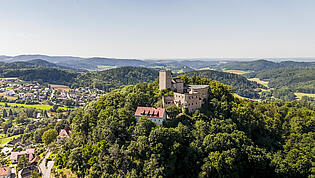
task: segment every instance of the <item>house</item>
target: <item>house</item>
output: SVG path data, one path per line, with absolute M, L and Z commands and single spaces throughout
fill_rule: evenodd
M 11 91 L 6 92 L 6 95 L 9 96 L 14 96 L 15 94 L 15 92 L 13 90 Z
M 12 163 L 17 163 L 18 160 L 20 156 L 24 155 L 29 159 L 27 160 L 32 161 L 34 157 L 34 155 L 35 149 L 26 149 L 26 151 L 12 152 L 11 151 L 10 159 Z
M 70 129 L 61 129 L 57 138 L 58 140 L 62 139 L 66 139 L 70 137 L 71 131 Z
M 145 117 L 156 123 L 158 125 L 162 125 L 164 120 L 165 122 L 166 120 L 166 115 L 165 108 L 161 108 L 145 107 L 137 107 L 137 109 L 135 113 L 135 116 L 137 119 L 141 117 Z
M 41 114 L 42 113 L 37 113 L 36 118 L 38 119 L 42 117 Z
M 0 178 L 11 178 L 11 168 L 7 167 L 0 167 Z
M 13 147 L 5 147 L 1 150 L 1 154 L 2 153 L 6 155 L 10 153 L 11 153 L 11 152 L 13 149 Z

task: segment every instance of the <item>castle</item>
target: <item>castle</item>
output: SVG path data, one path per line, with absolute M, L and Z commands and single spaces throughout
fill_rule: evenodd
M 174 105 L 188 109 L 189 112 L 192 112 L 201 107 L 204 102 L 208 97 L 208 93 L 209 85 L 188 85 L 183 82 L 182 79 L 172 79 L 172 74 L 170 70 L 161 70 L 159 73 L 159 89 L 161 90 L 166 89 L 170 89 L 174 92 L 174 96 L 163 96 L 162 98 L 163 106 L 164 108 L 168 106 Z

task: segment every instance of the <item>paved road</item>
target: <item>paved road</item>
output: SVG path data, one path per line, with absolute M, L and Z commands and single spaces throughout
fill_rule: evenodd
M 49 157 L 50 153 L 51 152 L 48 152 L 45 157 L 40 164 L 39 167 L 42 173 L 42 177 L 44 178 L 48 178 L 50 177 L 50 173 L 52 168 L 54 164 L 54 161 L 48 161 L 47 165 L 47 169 L 45 165 L 45 160 Z

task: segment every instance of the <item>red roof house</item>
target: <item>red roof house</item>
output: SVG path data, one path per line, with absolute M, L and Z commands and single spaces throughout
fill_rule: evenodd
M 11 169 L 8 167 L 0 167 L 0 177 L 3 178 L 10 178 L 11 176 Z
M 151 120 L 157 124 L 160 125 L 162 125 L 163 121 L 167 120 L 166 119 L 166 115 L 165 108 L 161 108 L 145 107 L 137 107 L 137 109 L 135 113 L 135 116 L 136 118 L 145 117 Z

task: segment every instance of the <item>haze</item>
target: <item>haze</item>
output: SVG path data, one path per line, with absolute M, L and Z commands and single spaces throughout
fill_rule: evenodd
M 0 55 L 38 54 L 55 55 L 69 55 L 85 57 L 99 56 L 104 57 L 127 58 L 245 58 L 252 57 L 256 58 L 273 57 L 315 57 L 315 0 L 309 0 L 220 0 L 214 1 L 196 0 L 86 0 L 0 0 Z

